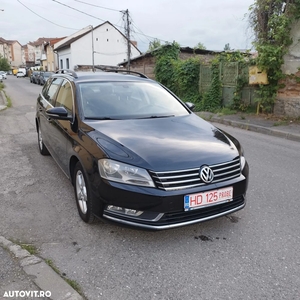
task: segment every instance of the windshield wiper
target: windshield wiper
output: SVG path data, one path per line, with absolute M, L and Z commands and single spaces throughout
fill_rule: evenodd
M 173 117 L 176 115 L 153 115 L 149 116 L 141 117 L 138 119 L 145 119 L 158 118 L 162 118 Z
M 119 120 L 117 118 L 105 117 L 85 117 L 85 119 L 90 120 Z

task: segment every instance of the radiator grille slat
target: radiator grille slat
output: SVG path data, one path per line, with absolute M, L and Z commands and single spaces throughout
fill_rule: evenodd
M 182 170 L 160 172 L 150 171 L 150 174 L 157 187 L 166 191 L 183 189 L 205 185 L 205 183 L 201 180 L 200 175 L 200 168 L 201 167 L 197 168 Z M 235 178 L 241 175 L 241 171 L 240 158 L 238 157 L 234 159 L 234 160 L 222 163 L 208 166 L 212 169 L 214 174 L 214 178 L 212 182 L 213 183 L 224 181 Z

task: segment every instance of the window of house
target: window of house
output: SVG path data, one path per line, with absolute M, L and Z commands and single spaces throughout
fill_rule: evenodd
M 60 68 L 63 69 L 63 60 L 61 58 L 60 63 Z
M 69 59 L 67 57 L 66 62 L 66 68 L 69 69 Z

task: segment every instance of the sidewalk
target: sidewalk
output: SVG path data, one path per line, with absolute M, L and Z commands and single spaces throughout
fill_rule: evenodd
M 214 122 L 232 126 L 247 130 L 261 133 L 279 137 L 300 142 L 300 120 L 296 121 L 286 120 L 274 117 L 269 117 L 265 115 L 259 114 L 261 115 L 242 113 L 238 113 L 230 115 L 224 115 L 216 114 L 208 112 L 198 112 L 197 115 L 210 122 Z
M 71 300 L 84 299 L 58 274 L 41 258 L 31 254 L 17 245 L 8 240 L 4 237 L 0 236 L 0 299 L 15 299 L 19 298 L 24 299 L 40 299 Z M 232 115 L 223 115 L 206 112 L 199 112 L 198 115 L 210 122 L 220 123 L 247 130 L 279 137 L 300 142 L 300 121 L 295 122 L 291 121 L 281 120 L 278 118 L 273 118 L 262 115 L 237 113 Z M 6 101 L 4 93 L 0 92 L 0 111 L 6 108 Z M 17 292 L 20 293 L 18 297 L 10 295 Z
M 8 240 L 1 236 L 0 237 L 0 299 L 42 299 L 65 300 L 83 300 L 84 298 L 77 293 L 73 288 L 42 259 L 34 255 L 32 255 L 26 250 Z

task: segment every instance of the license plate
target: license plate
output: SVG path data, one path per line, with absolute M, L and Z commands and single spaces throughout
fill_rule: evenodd
M 213 190 L 201 193 L 193 194 L 184 196 L 184 210 L 187 211 L 201 208 L 202 207 L 208 206 L 216 204 L 223 202 L 229 202 L 233 200 L 233 187 L 227 187 L 221 189 Z

